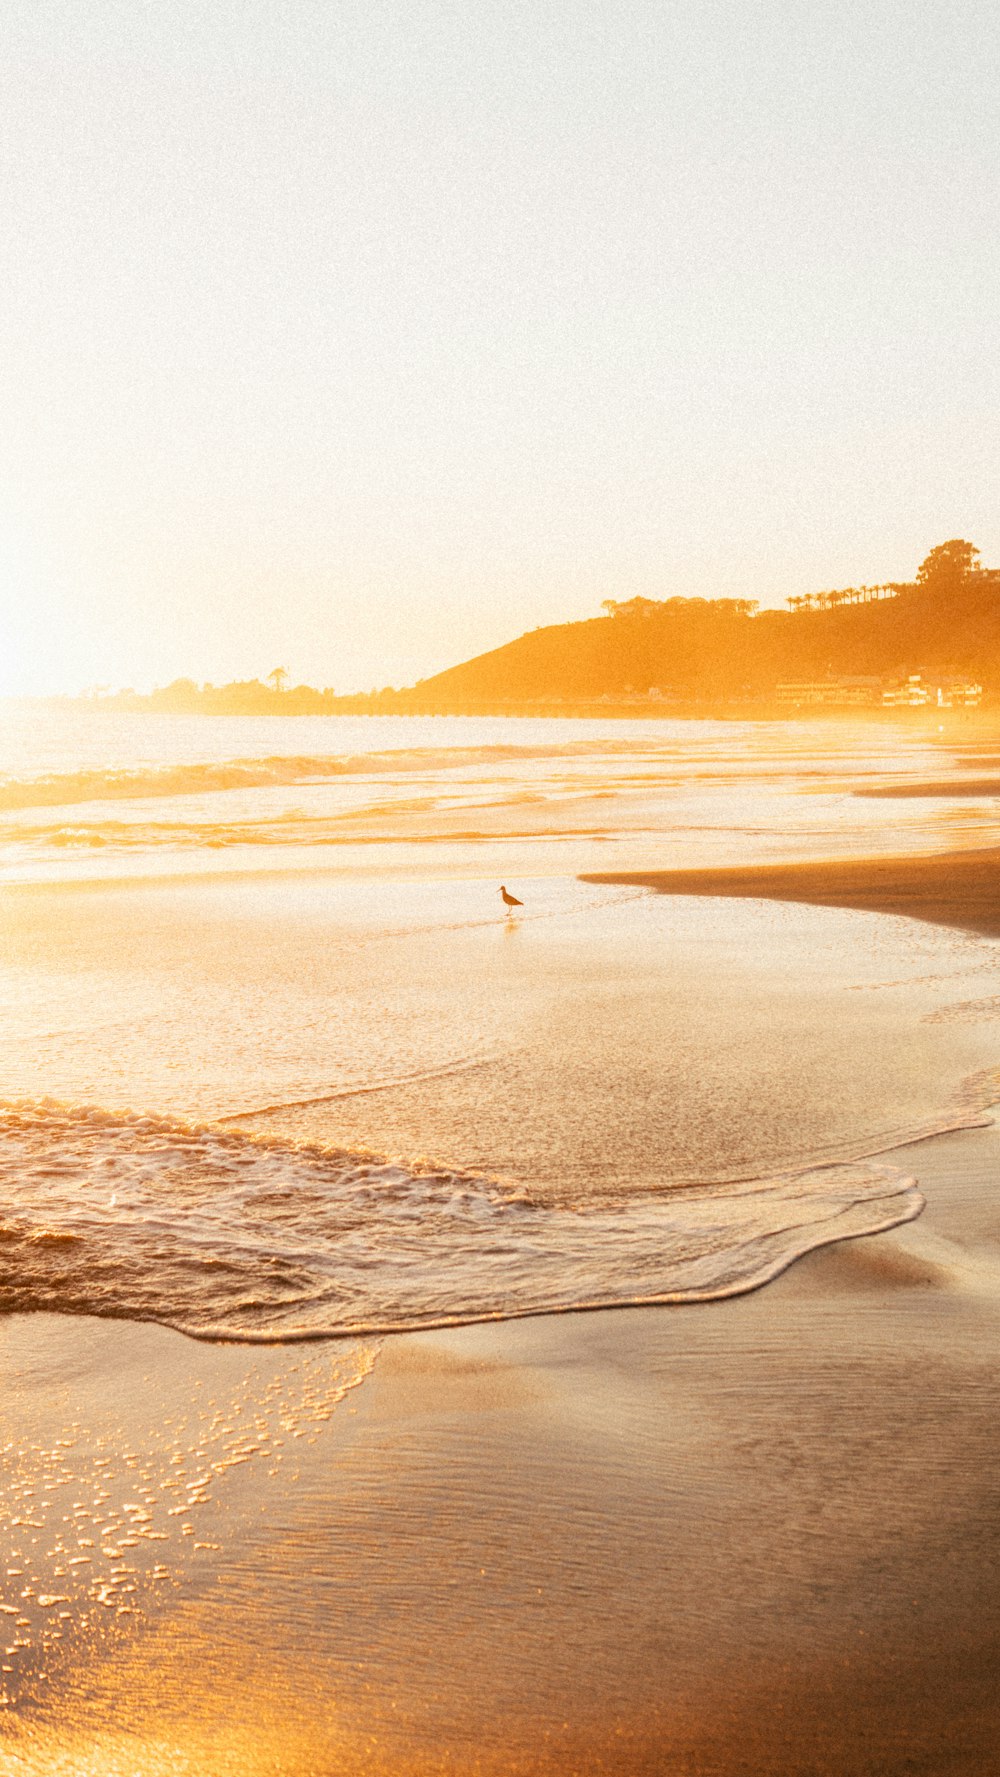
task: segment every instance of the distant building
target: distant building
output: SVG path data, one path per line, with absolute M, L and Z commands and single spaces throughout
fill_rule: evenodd
M 924 707 L 932 705 L 938 708 L 977 708 L 982 701 L 983 689 L 981 684 L 956 678 L 946 680 L 936 686 L 929 685 L 920 673 L 915 673 L 886 688 L 882 694 L 882 704 L 887 707 Z
M 967 708 L 978 707 L 982 700 L 983 687 L 977 683 L 954 680 L 945 683 L 937 688 L 937 707 L 962 707 Z
M 844 708 L 872 706 L 879 702 L 882 690 L 882 680 L 876 676 L 849 676 L 816 681 L 788 682 L 778 684 L 776 688 L 777 702 L 783 706 L 795 708 L 822 706 Z
M 932 688 L 924 682 L 921 674 L 914 673 L 882 691 L 882 702 L 885 707 L 922 707 L 930 704 L 935 697 Z

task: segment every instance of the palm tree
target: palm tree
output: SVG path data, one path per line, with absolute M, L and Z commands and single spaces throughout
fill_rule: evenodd
M 287 681 L 288 675 L 287 670 L 282 667 L 277 667 L 270 672 L 267 676 L 267 682 L 271 684 L 276 692 L 280 693 L 283 689 Z

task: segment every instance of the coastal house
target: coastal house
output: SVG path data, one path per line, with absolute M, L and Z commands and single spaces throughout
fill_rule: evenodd
M 937 707 L 972 708 L 977 707 L 982 703 L 983 689 L 981 684 L 956 679 L 945 682 L 937 688 Z
M 819 707 L 847 708 L 872 706 L 878 703 L 882 687 L 881 678 L 861 675 L 833 677 L 818 681 L 799 681 L 779 683 L 776 688 L 776 696 L 779 704 L 790 708 Z
M 888 709 L 921 709 L 932 703 L 938 710 L 977 709 L 983 700 L 983 687 L 969 679 L 946 679 L 939 685 L 928 685 L 922 673 L 909 673 L 905 679 L 901 679 L 894 685 L 888 685 L 882 694 L 882 702 Z
M 883 690 L 881 702 L 886 707 L 924 707 L 936 700 L 932 689 L 923 679 L 921 673 L 914 673 Z

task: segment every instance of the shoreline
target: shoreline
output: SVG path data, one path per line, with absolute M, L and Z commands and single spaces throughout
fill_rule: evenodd
M 12 1384 L 11 1430 L 28 1451 L 48 1450 L 40 1480 L 72 1479 L 74 1500 L 98 1477 L 108 1513 L 144 1467 L 155 1490 L 175 1451 L 187 1452 L 190 1535 L 154 1545 L 166 1576 L 139 1589 L 132 1616 L 101 1612 L 52 1651 L 23 1711 L 0 1713 L 0 1744 L 22 1777 L 71 1777 L 92 1766 L 125 1777 L 325 1777 L 344 1769 L 371 1777 L 652 1777 L 668 1769 L 710 1777 L 982 1777 L 996 1766 L 1000 1600 L 994 1532 L 1000 1489 L 994 1461 L 1000 1266 L 988 1188 L 1000 1161 L 996 1127 L 940 1137 L 919 1153 L 929 1206 L 918 1223 L 810 1253 L 765 1289 L 724 1303 L 566 1315 L 387 1337 L 361 1386 L 330 1388 L 323 1352 L 202 1346 L 166 1330 L 45 1315 L 14 1317 L 0 1331 Z M 269 1416 L 273 1443 L 240 1464 L 246 1413 Z M 307 1437 L 293 1444 L 281 1424 L 292 1401 L 313 1402 Z M 342 1364 L 353 1342 L 330 1341 L 328 1365 Z M 261 1459 L 283 1435 L 284 1468 Z
M 1000 1131 L 992 1125 L 929 1136 L 893 1154 L 916 1175 L 927 1205 L 917 1221 L 812 1250 L 763 1287 L 729 1299 L 551 1314 L 384 1336 L 248 1346 L 191 1339 L 155 1324 L 38 1314 L 0 1318 L 12 1468 L 4 1504 L 14 1550 L 1 1592 L 19 1684 L 0 1716 L 0 1770 L 28 1777 L 279 1777 L 699 1777 L 987 1777 L 1000 1742 L 997 1418 L 1000 1260 L 995 1210 Z M 718 870 L 598 873 L 583 878 L 685 895 L 740 895 L 902 915 L 992 937 L 1000 935 L 1000 849 L 990 851 Z M 80 1568 L 68 1548 L 80 1503 L 94 1518 Z M 815 1023 L 822 1001 L 790 970 Z M 768 917 L 783 947 L 793 922 Z M 811 928 L 796 956 L 811 961 Z
M 113 693 L 106 696 L 2 697 L 0 705 L 62 710 L 92 716 L 113 715 L 224 719 L 409 718 L 480 719 L 633 720 L 748 723 L 790 725 L 816 721 L 831 726 L 863 722 L 926 732 L 928 739 L 980 733 L 992 740 L 998 728 L 997 702 L 969 706 L 884 704 L 880 701 L 835 703 L 807 702 L 792 704 L 774 694 L 720 697 L 648 696 L 628 693 L 528 698 L 498 696 L 482 698 L 426 699 L 410 691 L 332 695 L 307 686 L 230 704 L 218 701 L 222 687 L 186 702 L 157 701 L 157 694 Z
M 920 855 L 674 870 L 582 872 L 580 880 L 594 884 L 647 887 L 662 895 L 773 900 L 902 916 L 990 937 L 1000 937 L 1000 847 Z

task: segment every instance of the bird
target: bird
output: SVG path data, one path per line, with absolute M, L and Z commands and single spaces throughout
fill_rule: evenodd
M 505 906 L 509 909 L 522 906 L 523 902 L 510 894 L 504 885 L 501 885 L 499 891 Z

